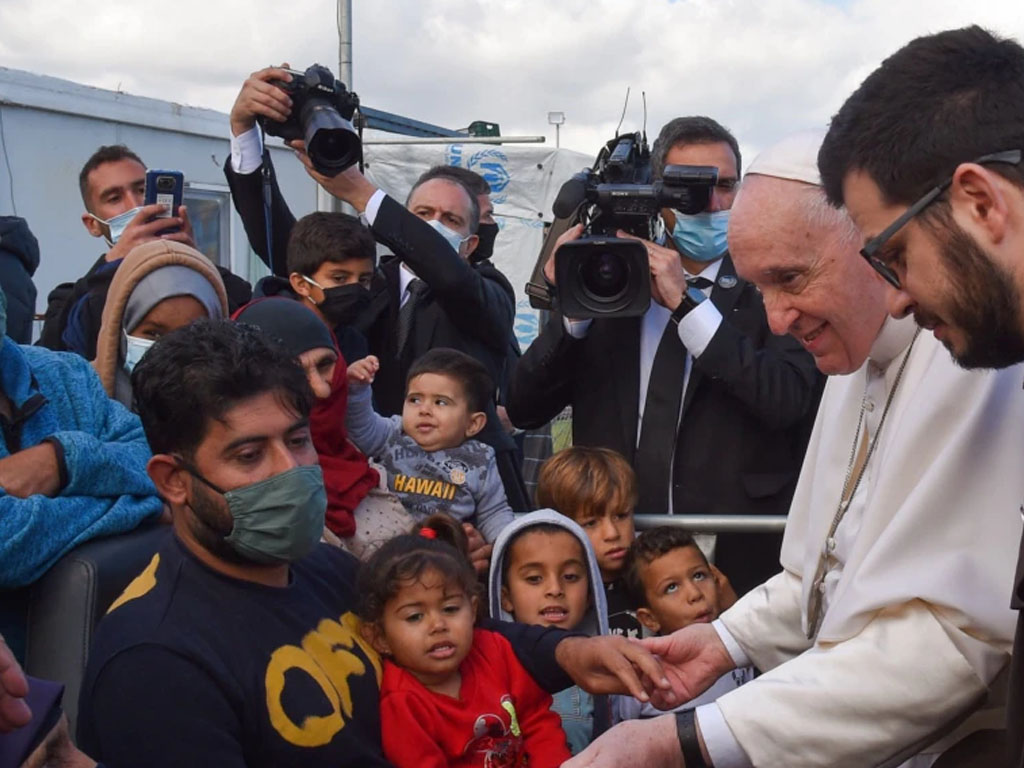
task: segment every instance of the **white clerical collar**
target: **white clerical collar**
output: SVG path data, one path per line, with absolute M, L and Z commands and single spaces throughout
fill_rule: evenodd
M 879 333 L 871 347 L 869 354 L 869 360 L 877 366 L 884 369 L 909 346 L 918 327 L 913 317 L 909 316 L 899 319 L 887 316 Z

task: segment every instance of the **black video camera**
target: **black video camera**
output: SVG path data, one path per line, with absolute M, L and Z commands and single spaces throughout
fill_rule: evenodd
M 361 141 L 352 121 L 359 104 L 358 96 L 348 90 L 342 82 L 336 79 L 328 68 L 315 63 L 304 72 L 287 70 L 292 77 L 291 81 L 273 81 L 274 85 L 288 93 L 294 105 L 287 120 L 282 122 L 260 117 L 260 123 L 267 134 L 289 141 L 299 139 L 303 140 L 313 166 L 321 174 L 332 177 L 356 163 L 361 157 Z
M 615 237 L 618 229 L 649 241 L 657 236 L 658 215 L 662 208 L 671 208 L 686 214 L 694 214 L 707 209 L 718 175 L 718 169 L 713 166 L 667 165 L 661 180 L 651 182 L 650 152 L 644 135 L 638 133 L 614 138 L 602 149 L 593 167 L 575 175 L 562 186 L 553 206 L 555 216 L 562 219 L 574 219 L 584 224 L 584 238 L 561 245 L 556 263 L 556 279 L 561 310 L 564 315 L 576 319 L 604 317 L 629 317 L 643 315 L 650 305 L 650 272 L 646 247 L 641 242 Z

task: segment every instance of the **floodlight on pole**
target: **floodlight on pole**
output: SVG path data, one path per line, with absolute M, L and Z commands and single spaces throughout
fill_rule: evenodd
M 556 148 L 560 148 L 560 126 L 565 123 L 565 116 L 564 112 L 558 111 L 548 112 L 548 123 L 555 126 L 556 130 Z

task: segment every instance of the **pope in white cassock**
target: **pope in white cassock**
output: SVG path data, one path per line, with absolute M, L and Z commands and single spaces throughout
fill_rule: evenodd
M 820 188 L 815 156 L 824 133 L 797 135 L 762 153 L 750 167 L 732 212 L 728 245 L 739 274 L 761 289 L 772 330 L 799 338 L 829 377 L 793 501 L 782 548 L 780 573 L 744 597 L 712 625 L 692 625 L 668 637 L 643 641 L 671 666 L 677 701 L 659 701 L 667 707 L 695 696 L 731 668 L 753 663 L 765 674 L 679 721 L 672 715 L 617 725 L 566 765 L 570 768 L 681 765 L 722 768 L 908 766 L 999 764 L 984 749 L 1003 726 L 1004 680 L 1016 622 L 1009 598 L 1021 534 L 1024 440 L 1024 367 L 971 372 L 958 368 L 932 334 L 919 332 L 912 318 L 896 320 L 886 316 L 886 284 L 858 254 L 861 238 L 846 214 L 829 207 Z M 959 742 L 961 752 L 938 757 Z

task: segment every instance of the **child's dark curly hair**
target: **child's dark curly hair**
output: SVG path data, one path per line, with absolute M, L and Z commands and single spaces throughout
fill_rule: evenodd
M 468 539 L 460 523 L 445 514 L 434 514 L 416 526 L 412 533 L 397 536 L 383 544 L 360 568 L 357 579 L 358 602 L 356 612 L 364 622 L 376 622 L 380 620 L 387 602 L 395 596 L 405 583 L 417 579 L 430 568 L 440 572 L 447 583 L 457 584 L 471 597 L 476 596 L 478 589 L 476 573 L 468 558 Z
M 631 545 L 623 578 L 627 593 L 637 607 L 649 607 L 646 593 L 643 582 L 643 571 L 650 563 L 676 549 L 693 547 L 707 565 L 707 559 L 690 533 L 673 526 L 659 526 L 645 531 L 636 538 Z

